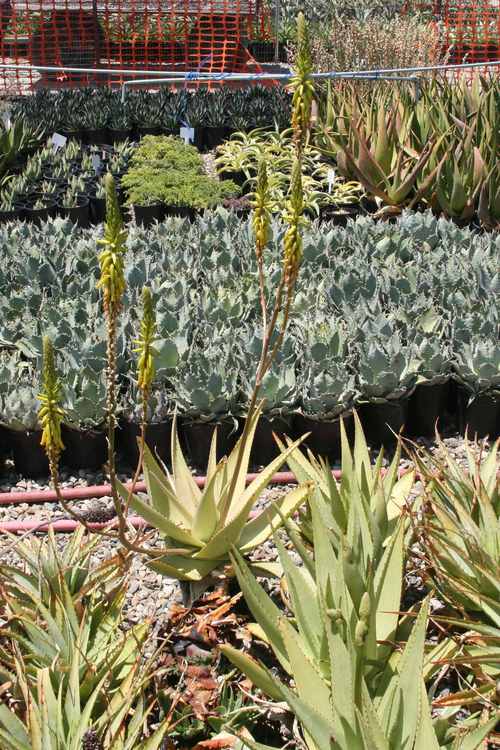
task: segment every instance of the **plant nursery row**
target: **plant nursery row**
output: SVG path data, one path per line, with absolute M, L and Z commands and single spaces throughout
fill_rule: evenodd
M 20 158 L 13 174 L 5 183 L 0 195 L 0 222 L 22 219 L 39 223 L 45 219 L 57 216 L 70 219 L 81 228 L 104 221 L 105 207 L 104 174 L 109 172 L 114 176 L 119 192 L 121 205 L 127 215 L 131 210 L 137 223 L 147 225 L 155 219 L 161 220 L 169 213 L 193 217 L 195 213 L 227 202 L 249 206 L 249 202 L 238 199 L 240 187 L 230 180 L 221 181 L 207 174 L 202 157 L 196 148 L 170 136 L 145 136 L 139 144 L 127 141 L 111 146 L 83 146 L 75 140 L 69 140 L 58 148 L 50 138 L 44 147 L 36 150 L 25 161 Z
M 310 445 L 333 459 L 338 450 L 338 417 L 359 409 L 372 442 L 389 442 L 403 427 L 408 434 L 433 434 L 436 421 L 442 429 L 450 421 L 480 436 L 499 434 L 500 359 L 498 305 L 500 236 L 493 234 L 479 235 L 431 215 L 406 213 L 392 225 L 361 217 L 344 228 L 314 223 L 305 232 L 303 261 L 292 318 L 279 358 L 264 384 L 266 429 L 262 426 L 262 454 L 253 456 L 258 464 L 272 448 L 271 428 L 279 432 L 311 432 Z M 137 335 L 141 310 L 140 294 L 144 283 L 152 287 L 158 324 L 156 375 L 150 406 L 151 435 L 159 430 L 166 451 L 172 415 L 177 412 L 192 461 L 203 466 L 214 424 L 220 425 L 222 448 L 234 438 L 249 399 L 260 350 L 259 307 L 251 223 L 221 208 L 193 221 L 171 219 L 147 229 L 130 225 L 127 239 L 125 313 L 120 320 L 117 346 L 120 380 L 120 420 L 137 433 L 138 416 L 133 342 Z M 38 400 L 42 333 L 52 336 L 64 390 L 67 426 L 77 431 L 76 440 L 95 439 L 100 447 L 96 459 L 79 447 L 71 460 L 98 464 L 106 445 L 102 431 L 105 417 L 105 344 L 103 316 L 96 287 L 98 269 L 95 233 L 76 229 L 70 222 L 57 219 L 37 227 L 21 223 L 0 228 L 1 356 L 1 416 L 4 446 L 20 445 L 21 434 L 38 450 Z M 276 221 L 269 253 L 269 285 L 279 272 L 283 225 Z M 124 448 L 129 460 L 135 453 L 135 435 Z M 19 461 L 27 453 L 18 449 Z
M 276 125 L 281 129 L 289 126 L 291 96 L 284 88 L 277 86 L 256 86 L 240 90 L 221 88 L 211 92 L 203 88 L 193 92 L 184 89 L 176 92 L 163 88 L 158 92 L 128 90 L 123 102 L 120 91 L 103 88 L 85 88 L 55 92 L 41 90 L 29 97 L 20 97 L 12 102 L 11 117 L 22 119 L 25 124 L 36 129 L 42 128 L 44 135 L 48 136 L 55 132 L 93 144 L 112 143 L 149 134 L 179 134 L 181 127 L 194 128 L 194 143 L 200 148 L 213 148 L 234 131 L 245 131 L 260 127 L 272 127 Z

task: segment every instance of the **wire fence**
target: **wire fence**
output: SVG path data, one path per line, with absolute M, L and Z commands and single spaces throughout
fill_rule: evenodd
M 280 15 L 264 0 L 0 0 L 0 93 L 19 94 L 42 87 L 53 88 L 90 85 L 122 85 L 126 81 L 145 81 L 149 85 L 153 76 L 193 82 L 211 75 L 210 84 L 255 80 L 278 80 L 278 76 L 259 77 L 263 68 L 254 60 L 255 45 L 267 45 L 270 60 L 277 52 L 276 36 Z M 498 75 L 500 55 L 500 0 L 405 0 L 402 13 L 419 13 L 438 30 L 439 46 L 450 64 L 444 71 L 446 75 L 456 75 L 478 70 Z M 364 71 L 373 74 L 383 75 L 384 71 Z

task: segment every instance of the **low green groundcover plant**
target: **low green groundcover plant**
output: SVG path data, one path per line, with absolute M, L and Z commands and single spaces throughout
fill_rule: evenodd
M 159 203 L 177 207 L 188 207 L 198 210 L 212 208 L 222 203 L 224 199 L 238 195 L 239 189 L 233 181 L 221 182 L 206 174 L 203 160 L 197 149 L 172 136 L 145 136 L 132 157 L 131 165 L 122 179 L 122 185 L 126 190 L 128 205 L 153 205 Z

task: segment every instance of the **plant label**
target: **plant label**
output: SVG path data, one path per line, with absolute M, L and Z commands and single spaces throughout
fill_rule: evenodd
M 60 148 L 64 147 L 67 141 L 66 137 L 58 133 L 54 133 L 51 140 L 54 148 L 56 151 Z
M 5 108 L 2 113 L 2 121 L 4 126 L 7 131 L 11 128 L 11 112 L 10 108 Z
M 194 142 L 194 138 L 195 134 L 194 128 L 186 127 L 181 127 L 180 130 L 180 137 L 183 138 L 184 142 L 187 144 Z
M 100 175 L 102 163 L 101 158 L 98 154 L 95 153 L 91 155 L 92 165 L 97 176 L 99 173 Z
M 334 169 L 329 169 L 327 173 L 328 189 L 328 193 L 331 194 L 334 185 L 336 180 L 336 173 Z

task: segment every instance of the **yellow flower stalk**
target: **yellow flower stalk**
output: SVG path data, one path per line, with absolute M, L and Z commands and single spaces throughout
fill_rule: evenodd
M 155 374 L 154 357 L 157 353 L 154 346 L 156 327 L 152 296 L 150 288 L 144 286 L 142 295 L 143 307 L 143 316 L 141 322 L 139 338 L 135 342 L 134 353 L 138 354 L 137 376 L 139 389 L 142 391 L 146 399 Z
M 272 203 L 270 193 L 266 162 L 262 157 L 259 164 L 256 187 L 252 204 L 253 210 L 252 223 L 256 241 L 256 254 L 259 262 L 262 258 L 263 251 L 269 240 Z
M 305 145 L 309 134 L 312 104 L 314 96 L 314 82 L 312 76 L 313 69 L 308 29 L 304 15 L 301 11 L 297 18 L 297 53 L 293 76 L 291 80 L 291 87 L 293 92 L 292 105 L 292 126 L 297 146 L 301 152 Z
M 285 219 L 287 224 L 287 228 L 284 239 L 284 252 L 283 259 L 285 284 L 289 296 L 292 294 L 300 265 L 302 257 L 303 243 L 300 228 L 304 224 L 303 211 L 302 167 L 300 158 L 297 157 L 293 166 L 290 196 L 285 212 Z
M 61 436 L 61 426 L 64 416 L 64 412 L 60 404 L 60 384 L 56 374 L 53 349 L 51 340 L 46 336 L 43 340 L 43 376 L 42 391 L 38 398 L 41 404 L 39 412 L 39 419 L 42 429 L 41 445 L 45 448 L 52 470 L 52 464 L 56 465 L 64 446 Z
M 123 223 L 117 197 L 115 184 L 112 175 L 108 174 L 105 178 L 106 198 L 106 218 L 104 238 L 97 243 L 104 247 L 99 256 L 101 275 L 97 285 L 103 292 L 105 313 L 109 316 L 115 314 L 120 310 L 122 296 L 125 289 L 124 264 L 124 256 L 126 249 L 126 240 L 127 234 L 123 227 Z

